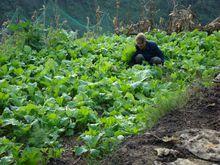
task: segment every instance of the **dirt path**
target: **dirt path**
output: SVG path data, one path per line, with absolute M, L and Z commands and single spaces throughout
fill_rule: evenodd
M 118 150 L 102 162 L 103 165 L 113 165 L 117 164 L 130 165 L 164 165 L 168 164 L 173 165 L 183 165 L 187 164 L 191 165 L 207 165 L 220 164 L 220 86 L 218 82 L 214 87 L 210 88 L 194 89 L 190 98 L 186 106 L 171 112 L 162 118 L 157 125 L 154 126 L 151 131 L 147 132 L 143 135 L 136 136 L 128 138 L 120 147 Z

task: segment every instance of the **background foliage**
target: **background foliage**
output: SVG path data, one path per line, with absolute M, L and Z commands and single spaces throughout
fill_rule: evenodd
M 106 27 L 113 26 L 112 23 L 113 18 L 115 17 L 117 12 L 116 5 L 116 1 L 114 0 L 102 1 L 104 0 L 0 0 L 0 24 L 7 19 L 16 18 L 19 13 L 20 17 L 30 18 L 33 14 L 34 10 L 38 10 L 42 8 L 43 4 L 46 4 L 50 1 L 57 4 L 63 10 L 58 13 L 59 14 L 73 24 L 81 23 L 86 29 L 87 21 L 88 16 L 92 25 L 96 24 L 96 10 L 99 5 L 102 12 L 103 22 Z M 188 7 L 191 3 L 193 9 L 196 13 L 200 22 L 207 23 L 220 15 L 220 0 L 211 0 L 207 1 L 203 0 L 176 0 L 180 6 Z M 143 15 L 148 16 L 148 13 L 143 14 L 143 6 L 141 2 L 146 2 L 148 1 L 140 0 L 135 1 L 131 0 L 120 0 L 120 8 L 118 12 L 119 21 L 125 23 L 137 22 Z M 168 15 L 173 8 L 171 0 L 155 0 L 153 2 L 157 11 L 155 20 L 156 19 L 157 23 L 161 17 L 168 19 Z M 48 11 L 52 14 L 53 15 L 52 11 Z M 56 10 L 54 9 L 47 9 L 50 10 Z

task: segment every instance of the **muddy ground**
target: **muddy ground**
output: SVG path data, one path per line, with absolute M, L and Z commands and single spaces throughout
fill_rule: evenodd
M 110 165 L 167 165 L 165 164 L 176 165 L 186 164 L 205 165 L 220 164 L 219 158 L 220 152 L 218 151 L 216 159 L 208 159 L 201 157 L 196 156 L 201 154 L 199 152 L 197 155 L 192 153 L 191 151 L 180 145 L 177 145 L 176 138 L 177 134 L 181 134 L 185 130 L 193 130 L 189 133 L 193 134 L 201 132 L 201 130 L 214 131 L 214 134 L 220 134 L 220 87 L 219 82 L 212 87 L 208 88 L 200 87 L 192 88 L 190 97 L 186 105 L 180 108 L 175 109 L 168 114 L 161 118 L 159 122 L 149 131 L 142 135 L 130 137 L 124 142 L 120 146 L 114 153 L 110 155 L 104 160 L 97 164 Z M 63 155 L 61 159 L 52 160 L 49 164 L 87 164 L 83 158 L 79 157 L 77 158 L 72 156 L 72 145 L 73 147 L 76 140 L 64 139 L 64 146 L 66 150 Z M 215 152 L 210 149 L 210 152 Z

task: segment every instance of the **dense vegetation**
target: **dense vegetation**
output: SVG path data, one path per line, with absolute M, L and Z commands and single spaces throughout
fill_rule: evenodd
M 0 47 L 0 160 L 0 164 L 31 164 L 46 163 L 50 157 L 59 157 L 62 151 L 59 139 L 63 136 L 77 136 L 84 145 L 73 148 L 74 153 L 78 155 L 84 154 L 91 158 L 99 158 L 108 153 L 125 137 L 132 134 L 136 134 L 144 129 L 152 126 L 162 114 L 183 102 L 183 93 L 191 83 L 202 79 L 204 83 L 215 73 L 220 62 L 219 50 L 220 40 L 220 33 L 216 32 L 208 36 L 206 32 L 197 31 L 168 35 L 164 32 L 154 31 L 147 35 L 148 39 L 156 42 L 165 54 L 166 60 L 164 66 L 135 65 L 129 68 L 127 62 L 134 49 L 134 37 L 117 36 L 117 35 L 75 39 L 74 33 L 69 33 L 63 30 L 44 29 L 40 27 L 22 23 L 17 27 L 12 36 L 6 37 Z
M 96 23 L 96 10 L 99 5 L 102 12 L 109 13 L 112 22 L 114 16 L 116 16 L 115 0 L 104 1 L 102 0 L 85 0 L 81 1 L 77 0 L 51 0 L 58 3 L 60 8 L 62 8 L 66 13 L 68 15 L 85 25 L 87 22 L 86 17 L 90 17 L 90 20 L 93 24 Z M 0 3 L 0 25 L 4 20 L 13 18 L 16 14 L 15 12 L 17 8 L 22 8 L 24 12 L 18 13 L 21 14 L 21 17 L 24 16 L 30 19 L 33 14 L 34 10 L 38 10 L 42 8 L 43 4 L 48 2 L 49 0 L 2 0 Z M 202 0 L 177 0 L 177 3 L 181 6 L 187 7 L 191 4 L 193 9 L 198 17 L 199 21 L 206 23 L 214 19 L 219 16 L 220 6 L 219 0 L 206 1 Z M 119 18 L 122 22 L 126 23 L 130 23 L 130 21 L 137 22 L 143 14 L 143 2 L 147 2 L 147 0 L 132 1 L 126 0 L 120 0 Z M 170 12 L 173 8 L 172 0 L 163 1 L 165 0 L 155 0 L 154 5 L 155 11 L 157 11 L 156 16 L 158 22 L 160 17 L 167 19 Z M 147 17 L 149 13 L 145 13 Z

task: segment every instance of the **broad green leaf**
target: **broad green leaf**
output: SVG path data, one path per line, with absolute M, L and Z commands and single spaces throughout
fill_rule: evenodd
M 89 151 L 88 150 L 85 146 L 84 146 L 80 146 L 82 147 L 76 147 L 74 150 L 75 154 L 78 156 L 79 156 Z

